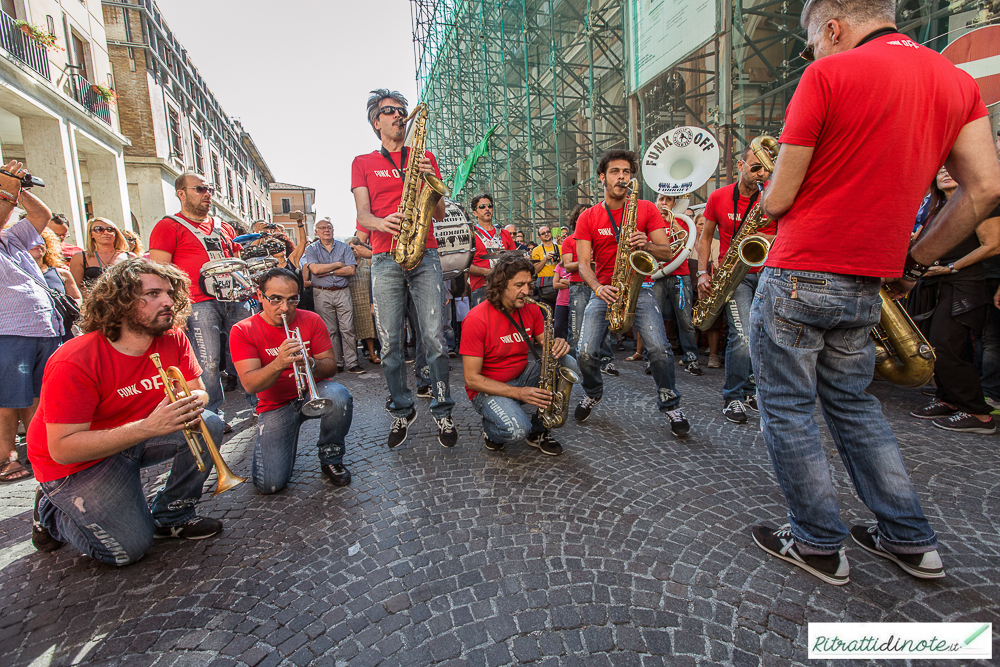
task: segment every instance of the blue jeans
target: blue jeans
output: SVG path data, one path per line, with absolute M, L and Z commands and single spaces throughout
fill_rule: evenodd
M 936 549 L 937 539 L 924 516 L 895 439 L 876 398 L 865 391 L 874 373 L 875 347 L 868 334 L 880 318 L 879 278 L 765 268 L 752 308 L 751 347 L 759 380 L 758 399 L 764 437 L 777 477 L 789 507 L 788 516 L 795 542 L 821 554 L 835 552 L 849 531 L 839 518 L 839 506 L 827 459 L 813 415 L 817 394 L 830 432 L 861 500 L 877 517 L 880 543 L 896 553 L 920 553 Z M 791 298 L 791 275 L 797 276 L 797 298 Z
M 728 329 L 728 340 L 725 355 L 725 369 L 726 377 L 723 389 L 723 400 L 726 405 L 733 400 L 743 400 L 757 392 L 753 376 L 753 369 L 748 338 L 750 330 L 751 309 L 760 274 L 748 274 L 737 287 L 733 296 L 723 309 L 727 319 Z
M 300 426 L 307 418 L 301 412 L 304 399 L 296 399 L 280 408 L 261 413 L 258 418 L 257 434 L 254 445 L 252 465 L 252 477 L 254 485 L 261 493 L 269 494 L 279 491 L 285 487 L 292 473 L 296 456 Z M 353 398 L 347 389 L 338 383 L 331 381 L 324 381 L 317 384 L 319 396 L 333 400 L 333 408 L 320 418 L 320 434 L 317 442 L 320 464 L 342 464 L 345 451 L 345 440 L 351 426 L 353 415 Z
M 406 272 L 387 252 L 374 255 L 371 271 L 376 322 L 382 344 L 382 370 L 391 395 L 390 413 L 395 417 L 405 417 L 413 407 L 412 391 L 407 387 L 404 354 L 404 321 L 408 296 L 413 298 L 422 342 L 424 346 L 432 387 L 431 414 L 439 419 L 450 415 L 454 402 L 450 395 L 448 375 L 448 359 L 443 339 L 441 310 L 444 302 L 442 275 L 437 249 L 428 249 L 418 267 Z
M 476 289 L 471 292 L 470 297 L 470 308 L 475 307 L 487 299 L 485 293 L 486 289 L 484 284 L 484 286 Z
M 571 345 L 569 355 L 576 357 L 580 332 L 583 324 L 585 311 L 593 292 L 589 286 L 582 283 L 571 283 L 570 292 L 567 344 Z M 606 335 L 602 341 L 600 349 L 601 364 L 611 360 L 613 355 L 609 336 Z
M 657 405 L 661 411 L 671 410 L 679 405 L 681 396 L 675 387 L 675 371 L 672 351 L 664 330 L 662 314 L 650 290 L 641 288 L 637 302 L 633 330 L 641 334 L 650 360 L 652 374 L 657 386 Z M 600 346 L 608 331 L 607 304 L 594 294 L 588 303 L 584 315 L 577 358 L 581 370 L 583 391 L 591 398 L 600 398 L 603 393 L 603 382 L 600 367 Z
M 520 402 L 514 399 L 486 394 L 481 392 L 472 401 L 473 406 L 482 417 L 482 427 L 488 439 L 494 442 L 506 445 L 522 441 L 531 433 L 540 433 L 547 430 L 543 425 L 536 412 L 529 418 L 522 408 Z M 525 368 L 519 376 L 507 383 L 513 387 L 539 386 L 541 366 L 540 361 L 529 359 Z M 574 358 L 568 354 L 560 358 L 560 365 L 579 373 L 579 368 Z
M 221 338 L 223 334 L 229 336 L 233 325 L 250 316 L 248 305 L 242 302 L 224 302 L 210 300 L 192 304 L 192 313 L 187 322 L 187 335 L 202 369 L 201 379 L 209 396 L 209 402 L 206 409 L 217 413 L 224 400 L 224 394 L 221 382 L 221 373 L 220 364 L 222 360 Z M 251 396 L 245 394 L 249 402 Z
M 44 496 L 39 503 L 40 524 L 57 540 L 70 543 L 74 548 L 96 560 L 111 565 L 127 565 L 140 559 L 151 547 L 155 527 L 182 525 L 196 516 L 195 508 L 202 494 L 202 488 L 214 464 L 207 453 L 203 456 L 207 471 L 200 473 L 182 433 L 178 432 L 145 440 L 92 466 L 61 479 L 42 483 Z M 156 493 L 151 508 L 147 506 L 139 470 L 172 459 L 173 463 L 165 485 Z M 220 443 L 225 425 L 218 416 L 207 411 L 201 414 L 214 441 Z
M 678 276 L 670 275 L 655 281 L 652 288 L 654 296 L 666 319 L 673 319 L 677 324 L 677 329 L 680 345 L 686 362 L 697 361 L 699 356 L 695 331 L 691 321 L 693 310 L 693 301 L 691 280 L 689 275 Z

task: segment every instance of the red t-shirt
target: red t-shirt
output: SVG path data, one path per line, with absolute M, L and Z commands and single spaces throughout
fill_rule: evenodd
M 148 355 L 158 353 L 164 369 L 177 365 L 186 381 L 191 382 L 202 374 L 187 337 L 179 330 L 173 329 L 154 339 L 148 349 L 138 356 L 130 356 L 116 350 L 101 332 L 92 332 L 70 340 L 53 353 L 45 368 L 39 406 L 28 430 L 28 453 L 36 479 L 40 482 L 57 480 L 95 465 L 102 459 L 63 465 L 56 462 L 49 456 L 46 424 L 90 424 L 91 431 L 112 429 L 146 418 L 165 397 L 165 392 L 159 375 Z
M 713 191 L 709 196 L 704 213 L 706 219 L 716 222 L 719 231 L 720 249 L 720 262 L 725 256 L 731 245 L 731 241 L 737 226 L 741 223 L 747 213 L 751 198 L 740 195 L 736 208 L 737 212 L 734 219 L 733 193 L 739 184 L 735 183 Z M 758 228 L 757 233 L 771 235 L 775 234 L 777 227 L 777 222 L 768 220 L 765 215 L 762 226 Z M 761 271 L 761 266 L 750 269 L 751 274 Z M 759 195 L 755 202 L 755 206 L 760 199 Z
M 602 202 L 586 210 L 579 218 L 574 236 L 577 240 L 590 241 L 592 250 L 591 255 L 596 262 L 597 278 L 601 284 L 608 284 L 613 274 L 618 244 L 613 227 Z M 657 229 L 664 229 L 666 225 L 655 205 L 651 201 L 639 200 L 637 204 L 636 217 L 636 230 L 648 234 Z M 611 211 L 616 225 L 620 228 L 624 207 Z
M 151 233 L 149 249 L 167 252 L 172 255 L 171 262 L 191 279 L 190 301 L 194 303 L 211 300 L 199 287 L 199 279 L 202 266 L 211 260 L 205 246 L 192 232 L 170 218 L 163 218 L 154 227 Z M 238 257 L 242 246 L 231 242 L 236 235 L 234 229 L 228 224 L 220 221 L 221 234 L 228 242 L 222 242 L 220 252 L 227 257 L 233 256 Z M 191 220 L 178 213 L 174 215 L 185 220 L 206 234 L 210 234 L 215 220 L 210 217 L 200 223 Z
M 250 359 L 259 359 L 263 367 L 269 364 L 278 356 L 278 349 L 287 338 L 283 326 L 273 326 L 266 321 L 260 312 L 233 325 L 230 336 L 230 352 L 234 362 Z M 313 312 L 298 309 L 289 325 L 290 331 L 299 328 L 308 356 L 315 356 L 332 348 L 330 336 L 321 317 Z M 293 368 L 289 366 L 280 375 L 274 385 L 258 394 L 257 414 L 280 408 L 298 397 Z
M 815 148 L 811 161 L 791 208 L 781 218 L 778 234 L 765 264 L 775 267 L 878 277 L 900 277 L 916 213 L 924 195 L 964 126 L 988 114 L 974 79 L 933 50 L 919 45 L 900 33 L 879 37 L 857 48 L 817 60 L 806 68 L 786 112 L 781 143 Z M 863 210 L 863 215 L 844 214 Z
M 571 254 L 571 262 L 578 262 L 578 256 L 576 250 L 576 239 L 575 234 L 566 238 L 561 246 L 562 255 Z M 568 272 L 570 281 L 570 283 L 582 283 L 583 279 L 579 275 L 579 270 Z
M 77 253 L 83 252 L 83 249 L 77 246 L 71 244 L 67 244 L 63 243 L 62 246 L 62 252 L 67 262 Z
M 475 243 L 475 251 L 472 265 L 483 268 L 490 268 L 490 261 L 484 256 L 488 251 L 497 252 L 501 250 L 515 250 L 515 243 L 508 231 L 494 227 L 488 229 L 484 229 L 477 225 L 473 227 Z M 485 276 L 479 276 L 469 273 L 470 290 L 475 290 L 485 285 Z M 483 242 L 481 237 L 485 237 L 495 244 L 497 235 L 499 234 L 500 248 L 488 248 Z
M 395 165 L 404 167 L 402 176 L 397 168 L 378 151 L 355 157 L 352 166 L 351 191 L 362 186 L 368 189 L 371 212 L 376 217 L 383 218 L 398 210 L 402 195 L 405 166 L 401 158 L 401 152 L 389 153 Z M 392 246 L 392 236 L 383 232 L 370 230 L 370 239 L 373 253 L 388 252 Z M 427 239 L 426 248 L 438 248 L 432 222 Z M 441 178 L 436 158 L 429 150 L 424 153 L 430 160 L 436 175 Z
M 526 367 L 529 348 L 516 327 L 487 300 L 472 308 L 463 321 L 460 354 L 484 359 L 481 374 L 485 377 L 505 383 L 517 377 Z M 544 333 L 544 320 L 540 308 L 534 304 L 527 304 L 512 314 L 513 319 L 521 323 L 529 337 L 534 338 Z M 467 393 L 471 401 L 479 393 L 466 386 Z

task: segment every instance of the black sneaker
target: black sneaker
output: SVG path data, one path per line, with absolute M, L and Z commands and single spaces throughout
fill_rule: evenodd
M 32 520 L 32 533 L 31 538 L 32 544 L 36 550 L 43 552 L 51 552 L 61 547 L 64 543 L 52 537 L 48 530 L 41 526 L 38 508 L 39 503 L 44 494 L 42 488 L 39 484 L 36 488 Z
M 175 526 L 167 526 L 157 527 L 154 532 L 154 539 L 173 538 L 192 540 L 204 539 L 215 535 L 221 531 L 223 527 L 222 521 L 212 518 L 195 516 L 184 524 Z
M 943 403 L 940 401 L 936 400 L 922 407 L 917 408 L 910 412 L 910 415 L 916 418 L 931 420 L 939 418 L 945 418 L 953 416 L 957 414 L 959 410 Z
M 590 416 L 593 408 L 600 404 L 602 398 L 590 398 L 589 396 L 585 396 L 575 410 L 575 419 L 579 422 L 585 422 Z
M 670 410 L 665 413 L 670 421 L 671 433 L 677 437 L 687 436 L 690 431 L 690 425 L 688 421 L 685 417 L 681 409 L 676 409 L 674 410 Z
M 416 396 L 422 398 L 432 398 L 432 393 L 430 385 L 426 385 L 417 388 L 416 392 Z
M 483 436 L 485 441 L 484 445 L 487 450 L 496 452 L 499 451 L 503 451 L 504 447 L 504 443 L 495 442 L 489 439 L 484 432 Z
M 362 374 L 366 372 L 361 366 L 357 364 L 347 369 L 348 373 L 358 374 Z
M 441 445 L 447 448 L 454 447 L 457 442 L 458 434 L 454 422 L 450 415 L 440 419 L 434 418 L 438 428 L 438 440 Z
M 321 464 L 321 472 L 336 486 L 346 486 L 350 484 L 352 480 L 350 471 L 343 464 Z
M 408 426 L 416 419 L 418 412 L 412 407 L 410 413 L 404 417 L 395 417 L 392 422 L 388 439 L 387 444 L 390 449 L 395 448 L 403 444 L 407 437 Z
M 645 374 L 647 375 L 651 375 L 652 374 L 651 369 L 651 364 L 650 362 L 646 362 L 645 370 Z
M 759 525 L 752 528 L 752 537 L 759 547 L 770 554 L 803 569 L 824 581 L 834 585 L 844 585 L 849 583 L 849 564 L 843 547 L 836 553 L 828 555 L 802 555 L 797 550 L 790 531 L 790 526 L 787 524 L 781 528 L 776 530 L 768 526 Z
M 699 368 L 698 362 L 695 360 L 687 363 L 685 368 L 685 372 L 695 376 L 699 376 L 703 375 L 703 370 Z
M 743 403 L 739 400 L 732 400 L 723 409 L 722 414 L 731 422 L 739 424 L 745 424 L 748 420 Z
M 759 414 L 759 410 L 757 401 L 757 397 L 756 392 L 755 394 L 747 396 L 743 403 L 744 407 L 755 413 Z
M 448 355 L 449 358 L 452 359 L 457 358 L 457 354 L 455 350 L 449 350 Z
M 896 554 L 883 549 L 879 542 L 876 525 L 870 526 L 854 525 L 850 530 L 852 539 L 865 550 L 894 562 L 905 571 L 915 577 L 925 579 L 931 579 L 942 578 L 946 576 L 943 565 L 937 550 L 916 554 Z
M 537 433 L 532 433 L 527 436 L 526 440 L 527 444 L 538 449 L 544 454 L 551 456 L 557 456 L 561 454 L 563 450 L 560 444 L 550 435 L 549 431 Z
M 620 372 L 614 366 L 613 362 L 608 362 L 601 366 L 601 371 L 608 375 L 615 376 L 619 376 Z
M 985 422 L 981 421 L 977 417 L 964 412 L 958 412 L 951 417 L 934 419 L 931 423 L 936 427 L 950 431 L 981 434 L 994 434 L 996 431 L 995 420 L 990 416 L 989 420 Z

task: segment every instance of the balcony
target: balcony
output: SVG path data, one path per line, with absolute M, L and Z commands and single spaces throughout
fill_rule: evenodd
M 0 11 L 0 45 L 12 58 L 20 61 L 36 72 L 47 80 L 51 80 L 49 62 L 47 56 L 47 50 L 43 47 L 38 45 L 30 39 L 15 25 L 15 20 L 4 12 Z
M 91 83 L 84 77 L 77 73 L 69 73 L 69 82 L 73 98 L 95 116 L 107 124 L 111 124 L 109 105 L 99 93 L 94 91 Z

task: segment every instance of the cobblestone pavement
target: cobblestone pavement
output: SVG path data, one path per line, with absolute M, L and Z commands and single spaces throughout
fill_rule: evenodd
M 565 455 L 551 459 L 522 443 L 499 455 L 484 450 L 479 422 L 461 387 L 460 363 L 451 361 L 460 441 L 452 451 L 438 445 L 424 398 L 409 441 L 396 452 L 385 449 L 389 421 L 382 407 L 387 392 L 379 372 L 338 376 L 354 395 L 355 416 L 346 459 L 355 479 L 348 488 L 334 488 L 318 473 L 315 421 L 303 427 L 295 475 L 285 491 L 265 498 L 247 483 L 214 499 L 207 493 L 199 510 L 226 523 L 222 535 L 200 542 L 158 541 L 143 561 L 122 570 L 99 564 L 65 547 L 51 554 L 35 553 L 30 544 L 31 482 L 0 487 L 0 665 L 425 665 L 438 662 L 456 665 L 780 665 L 805 663 L 808 621 L 991 621 L 1000 628 L 1000 496 L 995 437 L 948 434 L 904 415 L 928 398 L 878 382 L 871 388 L 884 402 L 929 519 L 939 534 L 948 577 L 936 582 L 915 581 L 890 563 L 848 544 L 852 583 L 832 587 L 758 550 L 747 529 L 757 522 L 784 523 L 784 506 L 755 419 L 736 427 L 721 417 L 721 370 L 697 378 L 677 373 L 693 435 L 678 441 L 655 409 L 653 385 L 639 363 L 620 362 L 621 377 L 606 379 L 605 398 L 584 428 L 571 421 L 558 433 Z M 237 430 L 221 450 L 235 472 L 249 476 L 253 428 L 244 400 L 233 392 L 226 403 Z M 846 523 L 871 519 L 857 497 L 823 427 Z M 145 480 L 151 490 L 167 468 L 159 466 Z

